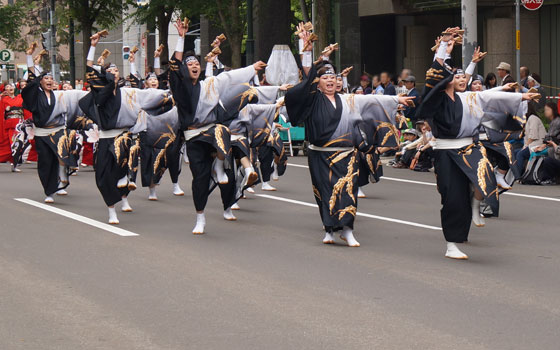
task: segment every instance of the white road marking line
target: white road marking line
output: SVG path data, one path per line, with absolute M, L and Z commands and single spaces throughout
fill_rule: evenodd
M 356 216 L 361 216 L 379 220 L 391 222 L 411 226 L 440 231 L 441 229 L 440 227 L 422 224 L 403 220 L 374 215 L 365 213 L 358 212 Z M 262 194 L 256 194 L 256 196 L 295 204 L 316 208 L 319 207 L 315 204 L 305 202 L 286 198 L 268 195 Z
M 520 197 L 535 199 L 545 200 L 550 201 L 560 202 L 560 198 L 556 198 L 540 196 L 516 193 L 508 191 L 502 194 L 503 195 L 515 196 Z M 436 186 L 436 183 L 427 182 L 397 178 L 382 176 L 382 179 L 393 181 L 401 182 L 431 186 Z M 289 163 L 288 165 L 296 167 L 305 168 L 309 167 L 305 165 L 293 164 Z
M 62 216 L 96 227 L 106 231 L 108 231 L 117 235 L 126 237 L 139 236 L 139 235 L 133 232 L 118 228 L 118 227 L 97 221 L 81 215 L 77 214 L 55 207 L 48 205 L 32 200 L 24 198 L 14 198 L 14 200 L 49 211 Z

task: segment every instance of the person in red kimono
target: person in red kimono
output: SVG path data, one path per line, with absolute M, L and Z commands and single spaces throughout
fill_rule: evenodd
M 6 84 L 0 102 L 0 117 L 2 125 L 0 147 L 0 162 L 12 162 L 12 171 L 15 172 L 20 171 L 17 168 L 17 162 L 14 162 L 12 156 L 12 144 L 15 134 L 17 134 L 16 127 L 19 124 L 24 120 L 24 111 L 22 106 L 23 102 L 21 95 L 15 95 L 15 86 L 12 84 Z

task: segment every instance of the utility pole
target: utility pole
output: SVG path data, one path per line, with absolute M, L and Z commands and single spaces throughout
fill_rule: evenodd
M 247 29 L 246 52 L 246 64 L 249 65 L 254 62 L 254 45 L 253 22 L 253 0 L 247 0 Z
M 463 69 L 466 69 L 470 62 L 475 49 L 478 45 L 477 34 L 477 0 L 462 0 L 461 3 L 462 27 L 465 31 L 463 39 L 462 52 L 462 63 Z
M 50 0 L 50 15 L 51 45 L 50 49 L 51 61 L 51 70 L 54 77 L 55 81 L 59 82 L 60 78 L 60 72 L 57 65 L 56 60 L 57 51 L 56 44 L 56 38 L 55 15 L 55 0 Z
M 516 69 L 515 78 L 516 76 L 518 81 L 519 81 L 520 63 L 520 0 L 516 0 Z
M 70 58 L 69 56 L 70 70 L 70 76 L 71 84 L 73 88 L 76 88 L 75 83 L 76 78 L 75 67 L 75 53 L 74 26 L 74 22 L 72 16 L 69 21 L 69 50 Z

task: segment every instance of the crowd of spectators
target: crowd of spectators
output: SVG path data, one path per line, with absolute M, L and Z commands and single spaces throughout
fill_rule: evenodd
M 530 92 L 537 92 L 543 97 L 536 101 L 529 102 L 522 139 L 510 141 L 517 158 L 515 165 L 522 174 L 526 175 L 533 171 L 537 171 L 540 184 L 560 184 L 560 104 L 556 98 L 547 99 L 544 89 L 541 85 L 541 76 L 536 72 L 531 73 L 528 67 L 521 67 L 519 74 L 520 79 L 519 84 L 515 84 L 515 80 L 511 75 L 511 65 L 502 61 L 496 68 L 496 72 L 490 72 L 484 77 L 475 74 L 468 83 L 468 91 L 481 91 L 501 87 L 506 91 Z M 401 112 L 408 122 L 401 130 L 401 144 L 398 149 L 386 152 L 382 156 L 393 157 L 387 164 L 395 168 L 410 169 L 416 171 L 429 171 L 433 166 L 433 152 L 432 148 L 435 142 L 428 123 L 422 120 L 417 120 L 415 113 L 417 107 L 421 102 L 422 92 L 416 88 L 416 78 L 411 70 L 405 68 L 395 77 L 386 71 L 371 76 L 365 73 L 360 77 L 360 83 L 350 91 L 354 93 L 363 94 L 404 95 L 415 96 L 415 107 L 406 107 Z M 535 170 L 536 162 L 531 160 L 542 158 Z M 525 183 L 523 178 L 519 181 Z M 545 126 L 548 125 L 548 132 Z

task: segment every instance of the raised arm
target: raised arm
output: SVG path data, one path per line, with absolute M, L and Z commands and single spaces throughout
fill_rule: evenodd
M 188 31 L 188 23 L 189 22 L 185 23 L 179 18 L 178 18 L 174 25 L 177 30 L 179 36 L 174 54 L 174 56 L 178 61 L 182 61 L 183 57 L 184 43 L 184 39 L 185 35 Z
M 163 44 L 159 46 L 154 53 L 154 73 L 159 76 L 161 73 L 161 64 L 160 57 L 164 46 Z
M 101 37 L 101 36 L 98 32 L 90 37 L 91 45 L 88 54 L 87 58 L 86 65 L 90 67 L 93 67 L 95 56 L 96 45 L 97 45 Z

